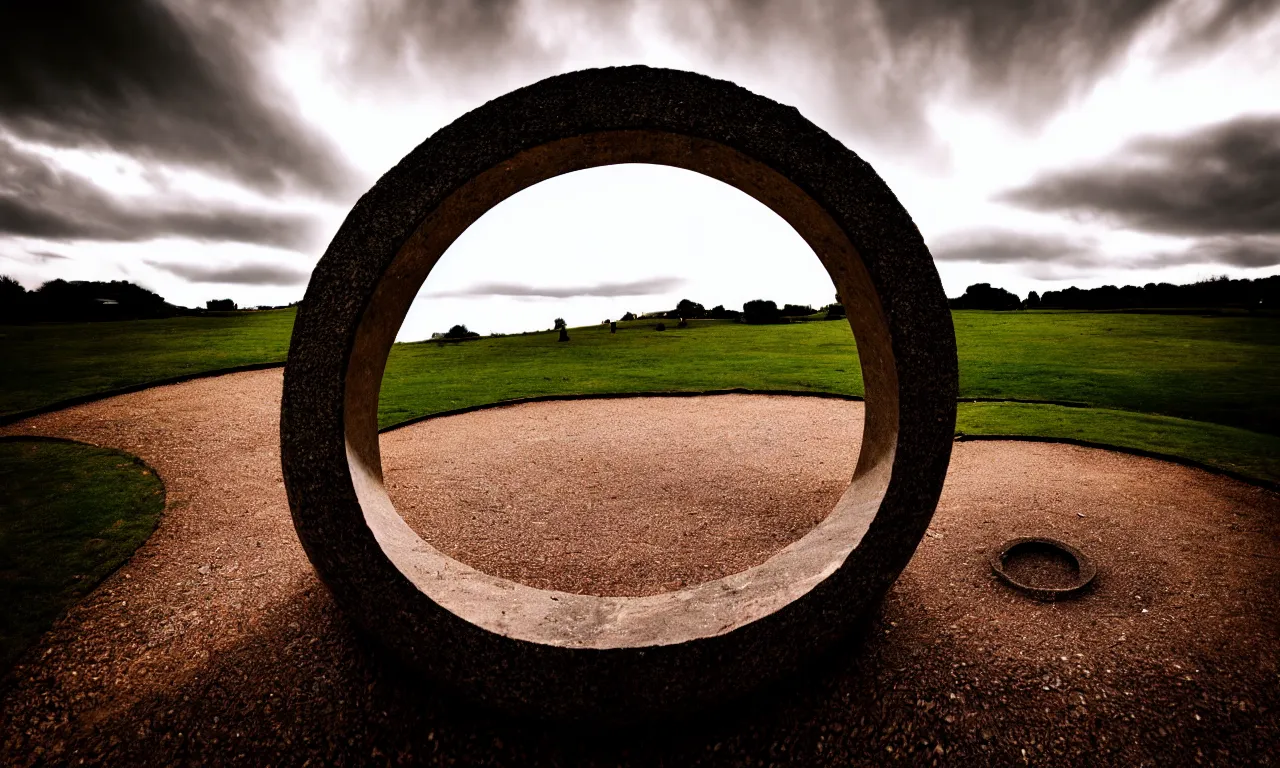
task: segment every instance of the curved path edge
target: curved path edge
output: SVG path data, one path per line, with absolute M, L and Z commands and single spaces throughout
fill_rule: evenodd
M 1271 491 L 1280 493 L 1280 483 L 1275 482 L 1242 473 L 1216 465 L 1172 454 L 1096 441 L 1083 440 L 1077 438 L 1008 434 L 978 434 L 956 433 L 955 442 L 987 441 L 1007 441 L 1067 444 L 1082 447 L 1107 450 L 1164 461 L 1222 476 Z
M 708 390 L 668 390 L 600 393 L 556 394 L 507 399 L 417 416 L 379 429 L 379 433 L 386 433 L 426 421 L 491 409 L 542 402 L 655 397 L 698 397 L 735 394 L 825 398 L 849 401 L 864 401 L 863 396 L 819 391 L 776 389 L 728 388 Z M 1280 492 L 1280 483 L 1239 472 L 1217 465 L 1173 454 L 1136 448 L 1110 443 L 1065 437 L 995 433 L 991 434 L 971 434 L 957 431 L 954 442 L 1003 440 L 1025 442 L 1059 443 L 1113 451 L 1169 462 L 1223 476 L 1275 492 Z M 1075 402 L 990 398 L 960 398 L 957 403 L 1018 403 L 1040 405 L 1059 405 L 1087 410 L 1096 410 L 1093 406 Z
M 0 427 L 9 426 L 33 417 L 44 415 L 65 409 L 122 395 L 130 394 L 156 387 L 183 383 L 194 380 L 230 374 L 284 367 L 285 360 L 273 362 L 248 364 L 185 374 L 161 379 L 142 382 L 124 387 L 84 394 L 25 410 L 0 415 Z
M 708 390 L 668 390 L 620 392 L 550 394 L 507 399 L 426 414 L 408 419 L 379 429 L 379 433 L 385 433 L 430 420 L 496 408 L 543 402 L 604 399 L 680 397 L 696 397 L 737 394 L 742 395 L 761 395 L 811 397 L 861 402 L 865 400 L 864 396 L 820 391 L 772 389 L 729 388 Z
M 696 397 L 734 394 L 811 397 L 864 402 L 864 396 L 815 390 L 757 389 L 740 387 L 706 390 L 665 390 L 617 392 L 550 394 L 507 399 L 416 416 L 379 429 L 382 434 L 430 420 L 496 408 L 542 402 L 643 397 Z M 1280 483 L 1253 476 L 1213 464 L 1173 454 L 1075 438 L 995 433 L 991 434 L 972 434 L 957 432 L 955 442 L 1002 440 L 1029 442 L 1059 443 L 1115 451 L 1142 457 L 1166 461 L 1228 477 L 1235 480 L 1280 493 Z M 225 375 L 284 367 L 284 361 L 236 366 L 182 375 L 69 398 L 32 409 L 0 415 L 0 427 L 7 427 L 25 420 L 72 407 L 158 387 Z M 1090 410 L 1097 408 L 1083 402 L 1009 398 L 972 398 L 960 397 L 957 403 L 1016 403 L 1034 405 L 1053 405 Z M 22 436 L 14 439 L 41 439 L 37 436 Z
M 157 469 L 136 454 L 116 447 L 69 438 L 41 435 L 20 435 L 0 435 L 0 443 L 35 442 L 71 444 L 85 446 L 113 452 L 128 458 L 133 463 L 148 470 L 160 485 L 161 497 L 161 510 L 157 516 L 155 525 L 145 538 L 140 539 L 132 552 L 94 582 L 77 598 L 68 603 L 29 646 L 22 650 L 7 669 L 0 670 L 0 695 L 6 694 L 15 681 L 16 670 L 28 661 L 28 657 L 50 630 L 66 617 L 68 612 L 97 589 L 102 584 L 132 561 L 137 552 L 146 544 L 160 527 L 168 510 L 169 490 L 164 477 Z

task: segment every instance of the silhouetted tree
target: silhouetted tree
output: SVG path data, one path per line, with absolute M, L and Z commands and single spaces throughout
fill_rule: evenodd
M 1021 302 L 1015 294 L 1001 288 L 993 287 L 988 283 L 980 283 L 969 286 L 961 297 L 949 300 L 949 304 L 952 309 L 1009 310 L 1021 309 Z
M 677 317 L 684 319 L 694 319 L 703 317 L 706 313 L 704 306 L 700 304 L 687 299 L 682 299 L 677 305 L 675 310 Z
M 566 328 L 566 321 L 562 318 L 556 318 L 554 321 L 553 330 L 561 330 Z
M 812 306 L 806 305 L 785 304 L 783 308 L 780 310 L 780 314 L 785 317 L 795 317 L 814 315 L 816 311 Z
M 1035 290 L 1029 292 L 1027 298 L 1023 303 L 1023 308 L 1030 310 L 1041 308 L 1041 298 Z
M 28 304 L 28 295 L 26 290 L 22 285 L 12 278 L 7 276 L 0 276 L 0 322 L 11 323 L 27 319 Z
M 451 327 L 444 335 L 445 338 L 456 339 L 479 337 L 479 333 L 470 331 L 465 324 L 459 324 Z
M 737 310 L 727 309 L 722 305 L 718 305 L 707 311 L 706 316 L 712 319 L 739 319 L 743 314 Z
M 624 313 L 620 319 L 623 321 L 632 321 L 636 319 L 635 315 L 631 312 Z
M 16 319 L 20 321 L 76 321 L 121 320 L 171 316 L 180 313 L 180 309 L 169 304 L 157 294 L 127 281 L 67 281 L 59 279 L 44 283 L 34 291 L 24 293 L 22 315 Z
M 226 299 L 210 300 L 206 301 L 206 309 L 210 311 L 233 311 L 237 309 L 236 304 L 232 299 Z
M 753 300 L 745 303 L 743 307 L 743 320 L 749 324 L 762 324 L 784 322 L 781 314 L 775 302 L 768 300 Z

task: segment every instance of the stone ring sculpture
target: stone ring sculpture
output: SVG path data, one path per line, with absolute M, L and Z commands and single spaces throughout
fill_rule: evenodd
M 851 631 L 887 592 L 925 533 L 943 486 L 953 440 L 958 375 L 953 323 L 932 257 L 911 218 L 869 165 L 798 112 L 724 81 L 681 71 L 627 67 L 581 71 L 550 78 L 500 97 L 466 114 L 413 150 L 357 202 L 316 267 L 298 312 L 285 371 L 281 419 L 282 463 L 295 529 L 314 567 L 355 626 L 412 669 L 485 705 L 555 718 L 623 719 L 713 705 L 798 668 Z M 749 570 L 670 593 L 638 597 L 604 597 L 542 590 L 497 578 L 453 560 L 423 541 L 397 514 L 383 486 L 377 423 L 378 395 L 386 358 L 406 313 L 432 267 L 453 241 L 486 211 L 518 191 L 561 173 L 618 163 L 658 163 L 696 171 L 734 186 L 771 208 L 801 234 L 827 268 L 849 312 L 865 386 L 864 434 L 852 482 L 829 516 L 809 533 Z

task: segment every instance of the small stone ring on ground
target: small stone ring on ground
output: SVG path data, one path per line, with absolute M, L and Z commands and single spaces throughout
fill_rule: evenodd
M 1069 544 L 1055 539 L 1043 537 L 1020 537 L 1007 542 L 989 559 L 992 570 L 1005 583 L 1039 600 L 1052 601 L 1071 598 L 1081 594 L 1089 588 L 1096 575 L 1096 567 L 1084 553 Z M 1033 551 L 1046 551 L 1065 556 L 1073 562 L 1075 575 L 1072 583 L 1062 586 L 1052 586 L 1031 584 L 1010 574 L 1006 568 L 1007 561 L 1018 554 Z
M 294 524 L 306 553 L 342 609 L 360 629 L 411 669 L 485 705 L 547 717 L 621 720 L 712 706 L 797 669 L 850 632 L 881 599 L 910 559 L 934 514 L 952 450 L 958 379 L 955 337 L 946 297 L 930 253 L 910 216 L 867 163 L 794 110 L 729 83 L 682 71 L 626 67 L 572 72 L 511 92 L 464 115 L 413 150 L 357 202 L 314 270 L 297 316 L 286 366 L 281 416 L 282 465 Z M 482 573 L 431 547 L 399 517 L 383 486 L 377 419 L 378 396 L 388 352 L 421 285 L 448 246 L 485 212 L 522 189 L 566 172 L 620 163 L 656 163 L 692 170 L 730 184 L 766 205 L 796 229 L 823 262 L 848 310 L 865 386 L 865 422 L 857 467 L 847 490 L 832 512 L 808 534 L 746 571 L 673 592 L 639 597 L 604 597 L 537 589 Z

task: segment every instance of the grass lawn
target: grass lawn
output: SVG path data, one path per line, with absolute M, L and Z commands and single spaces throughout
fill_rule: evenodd
M 1061 438 L 1115 446 L 1188 459 L 1252 478 L 1280 484 L 1280 437 L 1233 427 L 1160 415 L 1103 409 L 1065 407 L 1054 405 L 1019 403 L 965 403 L 960 405 L 956 431 L 969 435 L 1006 435 Z
M 0 369 L 0 415 L 31 409 L 79 396 L 216 369 L 285 360 L 295 313 L 294 308 L 272 311 L 227 313 L 223 315 L 115 322 L 0 326 L 0 347 L 5 363 Z
M 1280 320 L 1268 318 L 1030 312 L 1008 313 L 966 311 L 954 313 L 961 372 L 961 397 L 1062 401 L 1225 424 L 1280 436 Z M 754 327 L 718 321 L 694 321 L 688 329 L 653 330 L 653 321 L 620 323 L 616 336 L 601 327 L 572 329 L 570 343 L 558 343 L 553 332 L 441 345 L 431 342 L 395 346 L 384 381 L 380 409 L 383 426 L 427 413 L 519 396 L 556 393 L 731 388 L 818 390 L 851 394 L 863 393 L 852 333 L 842 321 Z
M 394 346 L 384 375 L 378 419 L 383 427 L 434 412 L 534 395 L 669 390 L 700 390 L 733 388 L 806 390 L 862 394 L 862 380 L 849 325 L 838 322 L 764 326 L 750 326 L 723 321 L 693 321 L 687 329 L 654 330 L 655 321 L 618 322 L 618 334 L 610 334 L 607 327 L 570 328 L 571 342 L 559 343 L 556 331 L 445 344 L 427 342 Z
M 953 313 L 959 349 L 962 396 L 1071 401 L 1102 407 L 1161 414 L 1234 426 L 1280 436 L 1280 319 L 1265 317 L 1207 317 L 1192 315 L 1132 314 L 1079 312 L 1023 312 L 1011 313 L 966 311 Z
M 21 439 L 0 441 L 0 566 L 0 676 L 5 672 L 24 650 L 42 634 L 63 611 L 124 562 L 153 531 L 164 508 L 164 484 L 150 469 L 126 453 L 65 441 Z

